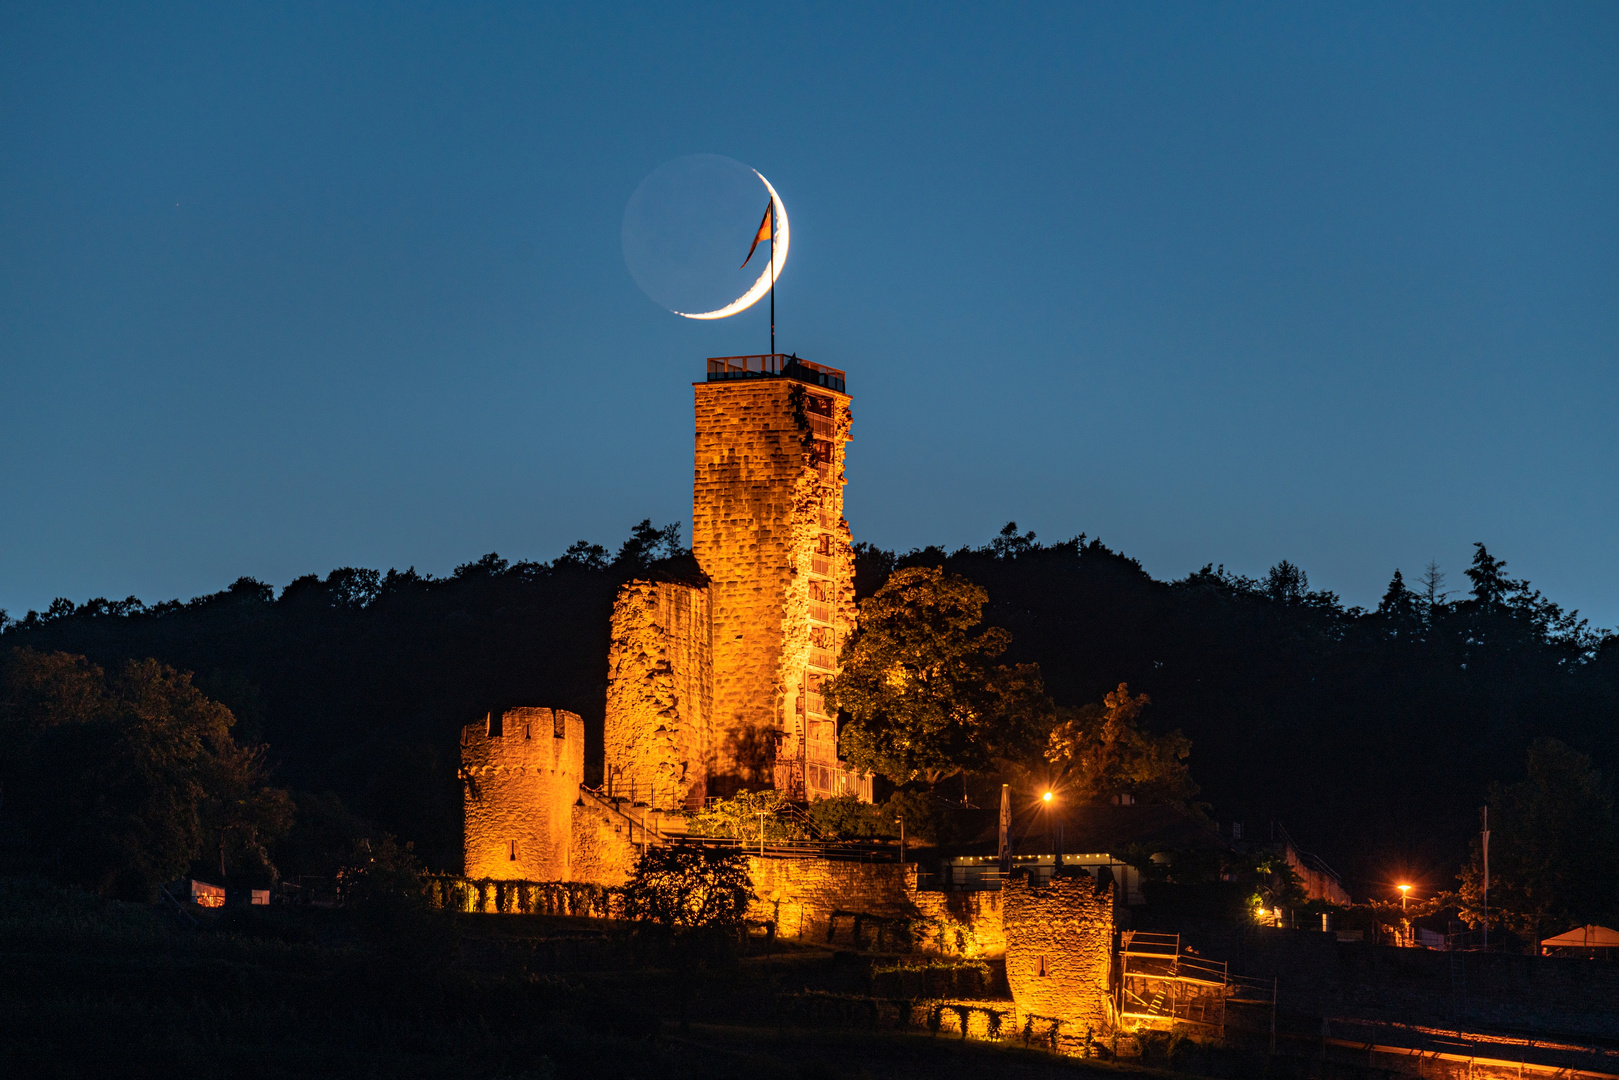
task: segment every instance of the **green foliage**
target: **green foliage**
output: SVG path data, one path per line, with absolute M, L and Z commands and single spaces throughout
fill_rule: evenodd
M 1489 807 L 1491 828 L 1489 909 L 1492 924 L 1506 926 L 1532 940 L 1590 922 L 1613 925 L 1619 918 L 1619 826 L 1612 791 L 1589 757 L 1554 739 L 1537 739 L 1527 754 L 1527 780 L 1508 785 L 1492 784 Z M 1462 917 L 1476 926 L 1483 923 L 1483 867 L 1481 840 L 1474 841 L 1471 861 L 1463 868 L 1458 896 Z
M 1605 776 L 1619 774 L 1619 635 L 1599 633 L 1510 573 L 1491 550 L 1478 587 L 1456 567 L 1460 595 L 1447 590 L 1439 567 L 1413 568 L 1373 611 L 1348 606 L 1289 564 L 1251 578 L 1211 565 L 1175 580 L 1155 580 L 1136 560 L 1087 536 L 1044 543 L 1015 528 L 981 546 L 897 552 L 857 545 L 854 581 L 859 597 L 872 597 L 894 571 L 924 566 L 966 578 L 987 592 L 983 623 L 1005 628 L 1015 639 L 994 664 L 1035 663 L 1051 695 L 1065 702 L 1098 701 L 1122 680 L 1154 701 L 1146 717 L 1154 732 L 1179 728 L 1195 744 L 1200 797 L 1251 828 L 1274 815 L 1342 872 L 1357 897 L 1378 888 L 1392 866 L 1460 866 L 1477 827 L 1477 807 L 1492 781 L 1521 781 L 1523 755 L 1533 737 L 1548 735 L 1589 753 Z M 3 645 L 85 654 L 112 674 L 127 660 L 148 657 L 198 674 L 197 686 L 238 713 L 234 739 L 272 744 L 278 786 L 337 794 L 356 815 L 397 836 L 409 837 L 429 867 L 454 870 L 462 857 L 457 732 L 495 701 L 540 702 L 580 713 L 590 732 L 600 732 L 610 615 L 616 589 L 626 577 L 669 574 L 672 561 L 642 562 L 655 543 L 641 531 L 620 565 L 620 545 L 581 542 L 549 562 L 489 560 L 459 576 L 344 568 L 289 584 L 278 597 L 251 579 L 191 600 L 146 604 L 135 598 L 58 602 L 0 628 Z
M 1121 858 L 1140 872 L 1143 892 L 1156 913 L 1163 915 L 1184 915 L 1242 921 L 1251 917 L 1255 907 L 1299 907 L 1307 901 L 1303 883 L 1281 852 L 1262 849 L 1244 851 L 1210 848 L 1167 851 L 1137 844 L 1119 852 Z
M 808 805 L 807 814 L 816 831 L 825 840 L 842 840 L 892 839 L 898 837 L 898 827 L 891 812 L 884 806 L 863 802 L 852 794 L 816 799 Z
M 1056 710 L 1059 722 L 1050 733 L 1046 750 L 1047 760 L 1065 766 L 1064 785 L 1068 796 L 1079 801 L 1104 802 L 1119 794 L 1131 794 L 1136 802 L 1165 804 L 1188 808 L 1200 788 L 1192 781 L 1186 762 L 1192 744 L 1177 730 L 1158 737 L 1141 730 L 1136 721 L 1151 699 L 1145 694 L 1131 697 L 1127 685 L 1122 682 L 1098 704 Z
M 804 840 L 809 838 L 809 830 L 803 821 L 787 814 L 789 803 L 783 793 L 773 790 L 743 791 L 730 798 L 711 800 L 704 809 L 688 819 L 688 831 L 691 835 L 735 839 L 758 842 L 762 835 L 767 842 Z
M 859 629 L 843 652 L 841 674 L 827 686 L 828 700 L 850 717 L 840 736 L 842 752 L 854 766 L 879 772 L 899 784 L 921 778 L 931 782 L 962 771 L 986 771 L 998 758 L 1026 756 L 1050 707 L 1036 665 L 997 666 L 991 662 L 1005 651 L 1012 638 L 1003 628 L 981 626 L 986 591 L 962 577 L 926 567 L 897 570 L 876 594 L 860 604 Z
M 882 814 L 890 819 L 904 818 L 907 839 L 917 844 L 936 845 L 959 843 L 968 838 L 967 829 L 959 818 L 959 807 L 948 802 L 931 791 L 908 787 L 894 791 L 882 808 Z
M 688 929 L 737 926 L 743 921 L 751 889 L 745 854 L 736 851 L 674 845 L 648 848 L 638 860 L 624 891 L 624 914 L 627 919 L 650 922 L 665 927 Z
M 193 688 L 189 676 L 152 660 L 128 661 L 112 679 L 82 656 L 17 649 L 6 660 L 0 688 L 0 779 L 6 795 L 0 818 L 21 844 L 25 862 L 102 894 L 148 898 L 159 883 L 183 875 L 199 857 L 258 884 L 274 876 L 267 849 L 291 824 L 291 801 L 286 793 L 266 786 L 262 747 L 238 747 L 231 738 L 232 714 Z
M 84 654 L 114 675 L 126 660 L 153 657 L 177 669 L 197 672 L 196 686 L 238 712 L 235 740 L 270 743 L 278 787 L 333 794 L 369 825 L 364 835 L 385 831 L 414 841 L 423 861 L 441 870 L 458 868 L 461 857 L 461 784 L 457 777 L 459 726 L 483 714 L 491 701 L 539 702 L 577 712 L 599 733 L 603 706 L 600 684 L 615 590 L 627 578 L 677 571 L 683 580 L 695 576 L 695 562 L 680 552 L 678 526 L 640 523 L 622 545 L 579 542 L 550 562 L 516 561 L 489 554 L 438 578 L 415 570 L 344 568 L 298 578 L 279 592 L 249 578 L 195 599 L 146 604 L 138 599 L 67 601 L 0 627 L 2 645 Z
M 903 789 L 893 792 L 886 802 L 878 804 L 865 803 L 850 795 L 820 799 L 810 803 L 807 813 L 819 836 L 829 840 L 896 840 L 901 834 L 899 822 L 903 817 L 905 837 L 913 844 L 926 845 L 956 842 L 960 837 L 960 830 L 949 807 L 927 791 Z
M 337 874 L 338 887 L 345 907 L 362 912 L 424 909 L 429 905 L 422 866 L 415 856 L 412 843 L 401 844 L 392 836 L 384 835 L 376 840 L 362 839 L 352 847 Z
M 320 794 L 299 791 L 290 793 L 294 804 L 292 826 L 272 849 L 276 866 L 287 877 L 298 875 L 332 878 L 345 866 L 351 864 L 361 841 L 370 840 L 379 836 L 371 824 L 352 813 L 339 797 L 331 793 Z

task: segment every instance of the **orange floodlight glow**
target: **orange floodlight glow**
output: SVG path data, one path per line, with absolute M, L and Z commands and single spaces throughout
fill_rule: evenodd
M 1042 796 L 1042 800 L 1047 803 L 1050 803 L 1053 799 L 1053 793 L 1048 790 Z

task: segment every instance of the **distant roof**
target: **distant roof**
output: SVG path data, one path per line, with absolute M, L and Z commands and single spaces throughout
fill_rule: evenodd
M 1053 816 L 1060 817 L 1063 827 L 1062 847 L 1066 851 L 1116 854 L 1134 846 L 1149 846 L 1157 850 L 1190 850 L 1228 847 L 1213 826 L 1175 807 L 1160 805 L 1136 805 L 1084 804 L 1065 806 Z M 1055 836 L 1049 836 L 1043 810 L 1014 819 L 1013 838 L 1016 850 L 1025 854 L 1051 850 Z M 977 843 L 963 846 L 962 853 L 985 846 L 992 852 L 997 844 L 997 825 L 992 825 L 976 838 Z
M 1605 948 L 1619 948 L 1619 931 L 1593 924 L 1589 924 L 1583 927 L 1578 927 L 1559 935 L 1541 941 L 1541 945 L 1546 947 Z

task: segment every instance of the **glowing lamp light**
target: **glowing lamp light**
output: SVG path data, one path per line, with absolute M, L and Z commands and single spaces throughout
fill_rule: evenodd
M 1053 793 L 1048 790 L 1042 796 L 1042 800 L 1047 803 L 1050 803 L 1053 799 Z

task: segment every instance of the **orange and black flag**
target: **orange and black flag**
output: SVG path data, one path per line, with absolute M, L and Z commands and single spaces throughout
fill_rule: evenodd
M 742 265 L 744 269 L 758 245 L 762 241 L 772 241 L 774 201 L 771 200 L 767 207 L 763 220 L 754 238 L 747 257 Z

